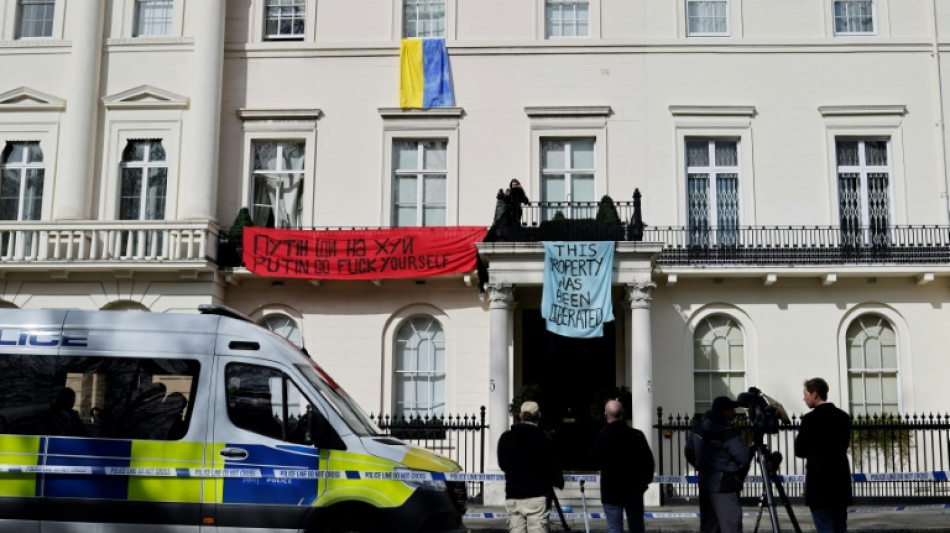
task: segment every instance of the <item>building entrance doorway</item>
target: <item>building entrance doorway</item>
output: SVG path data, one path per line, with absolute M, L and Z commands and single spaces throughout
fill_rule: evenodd
M 603 426 L 603 401 L 616 389 L 616 322 L 605 323 L 603 337 L 594 339 L 577 339 L 560 336 L 547 331 L 539 309 L 524 309 L 522 315 L 522 386 L 537 387 L 542 415 L 540 426 L 551 434 L 563 469 L 568 470 L 595 470 L 588 454 L 597 434 Z

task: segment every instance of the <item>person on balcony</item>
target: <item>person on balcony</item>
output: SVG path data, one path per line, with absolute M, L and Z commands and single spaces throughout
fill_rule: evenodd
M 513 230 L 521 226 L 522 205 L 526 205 L 530 202 L 520 183 L 517 179 L 511 179 L 508 190 L 499 190 L 496 196 L 496 206 L 492 229 L 492 233 L 496 240 L 504 240 L 511 235 Z
M 850 415 L 826 400 L 830 386 L 821 378 L 813 378 L 804 382 L 803 400 L 812 411 L 802 417 L 799 432 L 794 442 L 795 456 L 806 459 L 805 501 L 811 511 L 816 530 L 820 533 L 844 533 L 847 529 L 847 506 L 852 503 L 852 488 L 850 467 L 847 452 L 851 439 L 852 423 Z

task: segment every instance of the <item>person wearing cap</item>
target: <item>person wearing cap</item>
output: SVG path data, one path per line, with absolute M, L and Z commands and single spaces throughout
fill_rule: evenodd
M 734 424 L 735 408 L 741 405 L 725 395 L 713 399 L 710 410 L 706 412 L 700 423 L 695 426 L 685 448 L 686 460 L 698 470 L 700 509 L 700 525 L 702 533 L 742 533 L 742 513 L 739 501 L 739 493 L 751 462 L 751 455 Z
M 563 474 L 559 466 L 552 442 L 537 425 L 541 415 L 538 403 L 529 400 L 521 405 L 519 417 L 522 421 L 501 435 L 497 449 L 499 467 L 505 472 L 506 507 L 509 531 L 531 533 L 548 531 L 549 514 L 548 499 L 554 487 L 563 488 L 564 484 Z
M 653 455 L 645 436 L 642 432 L 627 425 L 624 419 L 624 407 L 620 401 L 614 399 L 606 401 L 604 414 L 607 426 L 599 433 L 592 452 L 593 457 L 601 472 L 601 501 L 605 511 L 608 533 L 623 533 L 623 517 L 625 512 L 631 533 L 641 533 L 645 532 L 643 495 L 653 478 L 655 466 Z
M 802 417 L 799 431 L 794 443 L 795 456 L 806 459 L 805 502 L 810 508 L 816 530 L 820 533 L 839 533 L 847 531 L 847 507 L 852 501 L 851 473 L 847 452 L 851 440 L 852 424 L 851 416 L 827 400 L 829 385 L 821 378 L 813 378 L 804 382 L 803 399 L 811 411 Z

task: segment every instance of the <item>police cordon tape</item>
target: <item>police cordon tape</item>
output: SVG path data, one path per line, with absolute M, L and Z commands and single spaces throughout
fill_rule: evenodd
M 505 475 L 501 473 L 470 473 L 460 472 L 444 473 L 408 470 L 386 471 L 322 470 L 265 467 L 212 469 L 157 467 L 116 467 L 49 465 L 0 465 L 0 473 L 13 474 L 41 474 L 131 476 L 189 478 L 269 478 L 292 479 L 355 479 L 418 481 L 489 482 L 505 482 Z M 923 471 L 919 472 L 884 473 L 852 473 L 853 482 L 948 481 L 948 471 Z M 653 483 L 694 484 L 698 482 L 697 476 L 654 476 Z M 600 475 L 593 474 L 575 475 L 569 474 L 564 476 L 565 482 L 599 482 Z M 778 480 L 789 483 L 804 483 L 805 475 L 779 475 Z M 763 483 L 762 476 L 747 476 L 746 481 L 753 483 Z
M 950 510 L 950 504 L 929 504 L 925 505 L 909 505 L 890 507 L 882 507 L 849 509 L 848 514 L 859 514 L 897 512 L 933 511 L 944 510 Z M 697 512 L 644 512 L 644 519 L 698 519 L 701 515 Z M 508 513 L 503 512 L 474 512 L 464 514 L 465 519 L 483 519 L 490 520 L 507 519 Z M 591 519 L 598 520 L 606 519 L 606 514 L 602 512 L 587 512 L 586 517 Z M 565 519 L 585 519 L 585 513 L 564 512 Z M 758 516 L 759 512 L 744 512 L 742 516 Z M 549 515 L 551 520 L 558 520 L 560 516 L 553 512 Z

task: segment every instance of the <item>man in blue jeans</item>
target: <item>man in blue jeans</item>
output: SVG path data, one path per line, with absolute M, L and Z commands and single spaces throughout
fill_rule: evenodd
M 601 500 L 606 516 L 608 533 L 623 533 L 623 516 L 626 512 L 630 532 L 641 533 L 645 532 L 643 495 L 653 478 L 655 465 L 653 455 L 645 436 L 642 432 L 628 426 L 624 420 L 624 408 L 619 400 L 609 400 L 605 406 L 605 417 L 607 425 L 598 436 L 593 449 L 593 455 L 601 471 Z

